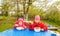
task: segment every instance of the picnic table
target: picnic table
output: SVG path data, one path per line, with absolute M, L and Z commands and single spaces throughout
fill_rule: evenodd
M 12 29 L 14 28 L 7 30 L 0 33 L 0 36 L 53 36 L 51 35 L 52 33 L 51 34 L 50 30 L 44 32 L 42 31 L 38 32 L 34 32 L 34 30 L 32 30 L 32 31 L 28 29 L 19 31 L 20 30 Z

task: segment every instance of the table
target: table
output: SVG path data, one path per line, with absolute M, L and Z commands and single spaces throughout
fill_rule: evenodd
M 28 29 L 19 31 L 20 30 L 12 29 L 14 28 L 7 30 L 0 33 L 0 36 L 51 36 L 51 34 L 50 30 L 43 32 L 42 31 L 38 32 L 38 33 L 33 31 L 32 29 L 32 31 Z

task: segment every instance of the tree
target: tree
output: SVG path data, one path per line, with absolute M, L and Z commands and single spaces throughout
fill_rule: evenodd
M 60 12 L 60 1 L 58 1 L 52 4 L 52 5 L 56 7 L 56 9 L 57 7 Z
M 32 0 L 16 0 L 12 2 L 15 2 L 17 4 L 17 16 L 18 16 L 18 9 L 19 9 L 19 4 L 23 4 L 24 20 L 28 20 L 28 10 L 29 10 L 29 6 L 32 4 Z M 17 18 L 18 19 L 18 17 Z M 27 5 L 26 4 L 27 4 Z M 27 7 L 26 7 L 27 6 Z
M 60 22 L 60 13 L 57 8 L 56 6 L 51 6 L 47 11 L 46 15 L 47 19 L 51 21 L 56 22 L 59 24 Z M 52 9 L 51 10 L 51 8 L 52 8 Z
M 6 16 L 8 16 L 8 12 L 12 9 L 12 5 L 8 2 L 3 1 L 2 5 L 2 9 L 0 10 L 2 10 L 2 14 Z
M 19 18 L 18 14 L 20 11 L 19 4 L 22 4 L 23 6 L 24 18 L 26 20 L 28 20 L 28 14 L 29 6 L 31 5 L 32 1 L 33 0 L 12 0 L 10 1 L 15 3 L 13 4 L 17 6 L 17 10 L 16 15 L 17 13 L 17 20 Z M 25 7 L 26 5 L 27 3 L 27 7 Z
M 27 0 L 23 0 L 23 5 L 24 17 L 25 20 L 28 20 L 28 15 L 29 7 L 32 3 L 32 0 L 28 0 L 28 2 L 25 1 Z M 26 7 L 25 6 L 26 2 L 28 6 L 27 5 L 27 9 L 25 9 Z

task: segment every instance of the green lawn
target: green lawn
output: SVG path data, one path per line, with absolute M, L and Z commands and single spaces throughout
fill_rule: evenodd
M 57 27 L 59 29 L 56 31 L 60 32 L 60 24 L 58 24 L 55 22 L 45 20 L 41 20 L 43 24 L 44 23 L 45 23 L 54 27 Z
M 0 21 L 0 32 L 1 32 L 7 29 L 12 28 L 14 23 L 15 23 L 16 19 L 17 18 L 11 17 L 7 17 L 7 19 L 1 20 Z

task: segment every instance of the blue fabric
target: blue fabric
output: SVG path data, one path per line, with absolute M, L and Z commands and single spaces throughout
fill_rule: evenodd
M 51 34 L 50 30 L 44 32 L 40 31 L 39 33 L 32 31 L 28 29 L 19 31 L 15 29 L 10 29 L 8 30 L 7 30 L 3 32 L 0 33 L 0 36 L 51 36 Z

